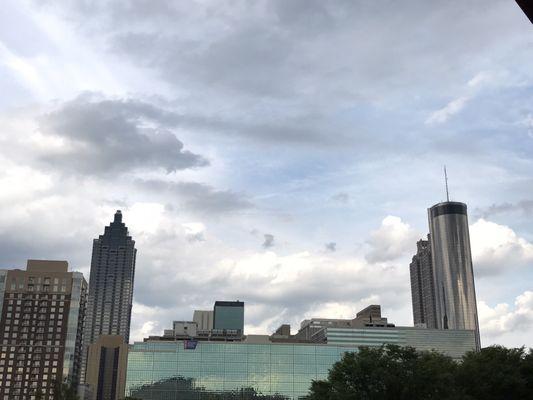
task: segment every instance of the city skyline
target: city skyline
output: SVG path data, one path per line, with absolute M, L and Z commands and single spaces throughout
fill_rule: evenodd
M 130 342 L 163 331 L 169 321 L 187 318 L 190 309 L 206 310 L 218 298 L 247 302 L 246 333 L 270 332 L 283 321 L 293 324 L 310 317 L 348 317 L 367 304 L 382 304 L 384 313 L 403 326 L 412 323 L 409 265 L 418 241 L 428 234 L 426 208 L 446 199 L 441 165 L 448 165 L 451 199 L 468 205 L 482 345 L 532 346 L 533 310 L 533 56 L 531 50 L 531 24 L 515 2 L 470 0 L 456 4 L 410 0 L 400 4 L 327 2 L 196 3 L 185 6 L 168 2 L 105 5 L 7 0 L 0 20 L 0 161 L 0 268 L 21 268 L 28 258 L 68 260 L 72 270 L 81 271 L 88 281 L 92 241 L 120 208 L 138 250 Z M 472 9 L 485 11 L 483 19 L 472 13 Z

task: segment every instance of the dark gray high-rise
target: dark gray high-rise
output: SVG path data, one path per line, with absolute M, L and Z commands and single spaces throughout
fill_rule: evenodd
M 465 203 L 447 201 L 432 206 L 428 211 L 432 260 L 435 290 L 436 308 L 436 321 L 438 329 L 474 330 L 476 334 L 476 340 L 478 348 L 480 347 L 478 318 L 469 232 L 467 213 L 467 207 Z
M 100 335 L 122 335 L 128 344 L 129 338 L 136 255 L 135 243 L 129 235 L 127 227 L 122 221 L 121 211 L 117 211 L 114 216 L 114 221 L 106 227 L 103 235 L 93 241 L 93 246 L 89 286 L 88 309 L 87 339 L 90 343 L 94 343 Z
M 106 227 L 103 235 L 93 241 L 86 326 L 84 341 L 86 350 L 90 344 L 95 343 L 100 335 L 121 335 L 128 344 L 129 339 L 136 255 L 135 243 L 129 235 L 127 227 L 122 221 L 121 211 L 117 211 L 114 216 L 114 221 Z
M 433 329 L 437 328 L 436 315 L 435 293 L 433 277 L 433 270 L 430 241 L 428 236 L 428 240 L 421 240 L 417 242 L 417 253 L 412 259 L 410 266 L 411 290 L 414 322 L 415 326 L 422 326 Z

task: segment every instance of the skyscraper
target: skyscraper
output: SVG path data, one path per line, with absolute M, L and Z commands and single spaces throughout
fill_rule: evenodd
M 414 322 L 415 326 L 422 326 L 428 328 L 437 328 L 436 315 L 435 295 L 432 259 L 430 242 L 428 236 L 428 240 L 421 240 L 417 242 L 417 253 L 412 259 L 410 266 L 411 290 Z
M 436 310 L 436 324 L 438 329 L 457 329 L 474 330 L 476 334 L 476 343 L 479 349 L 480 344 L 478 319 L 469 232 L 467 213 L 467 207 L 465 203 L 447 201 L 432 206 L 428 211 L 432 262 L 433 268 Z
M 64 261 L 28 260 L 27 269 L 0 270 L 0 338 L 2 349 L 0 360 L 0 399 L 35 399 L 39 391 L 42 399 L 53 399 L 53 387 L 56 381 L 66 382 L 73 385 L 78 383 L 82 361 L 82 336 L 87 294 L 87 284 L 82 274 L 78 272 L 68 272 L 68 263 Z
M 95 343 L 100 335 L 121 335 L 128 344 L 129 338 L 136 254 L 135 243 L 128 233 L 128 229 L 122 221 L 122 215 L 120 210 L 115 213 L 113 222 L 106 226 L 103 234 L 93 241 L 89 288 L 87 320 L 84 341 L 86 349 L 90 344 Z

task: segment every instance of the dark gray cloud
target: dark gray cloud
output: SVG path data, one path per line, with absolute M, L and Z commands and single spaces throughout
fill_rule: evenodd
M 162 195 L 170 205 L 185 208 L 192 211 L 203 213 L 216 214 L 237 212 L 252 208 L 254 207 L 253 203 L 243 194 L 222 190 L 218 190 L 208 185 L 195 182 L 171 182 L 159 180 L 146 180 L 138 179 L 134 182 L 137 186 L 149 192 Z
M 338 245 L 334 242 L 330 242 L 325 244 L 325 250 L 329 252 L 335 252 L 336 250 L 336 245 Z
M 266 249 L 270 248 L 274 246 L 274 236 L 271 234 L 267 234 L 269 233 L 265 234 L 264 235 L 264 241 L 262 245 L 262 247 Z
M 40 156 L 40 161 L 66 172 L 74 171 L 81 174 L 94 175 L 122 173 L 137 169 L 154 169 L 161 168 L 168 172 L 184 169 L 204 166 L 209 163 L 201 156 L 184 150 L 184 146 L 168 128 L 168 121 L 176 117 L 150 104 L 133 100 L 110 100 L 97 98 L 93 95 L 86 94 L 63 104 L 57 109 L 39 118 L 39 128 L 43 134 L 64 139 L 66 143 L 66 147 L 56 151 L 48 151 Z
M 533 215 L 533 200 L 524 200 L 514 203 L 504 202 L 506 203 L 495 204 L 483 209 L 476 209 L 475 214 L 477 218 L 487 218 L 491 216 L 496 215 L 515 212 L 523 213 L 525 215 Z
M 350 199 L 350 195 L 347 193 L 343 192 L 339 192 L 331 197 L 331 199 L 335 201 L 343 204 L 347 204 L 348 203 Z
M 277 0 L 253 2 L 206 2 L 189 4 L 187 8 L 167 2 L 158 2 L 149 6 L 143 1 L 114 2 L 110 4 L 80 7 L 74 3 L 71 9 L 81 20 L 81 25 L 97 33 L 105 31 L 112 51 L 119 51 L 152 68 L 171 84 L 182 86 L 187 83 L 247 95 L 285 98 L 297 95 L 314 95 L 342 97 L 400 89 L 415 83 L 448 80 L 460 71 L 453 66 L 463 65 L 465 59 L 471 59 L 473 52 L 482 53 L 490 48 L 491 39 L 520 30 L 520 25 L 507 23 L 514 19 L 521 21 L 518 9 L 502 0 L 495 0 L 489 3 L 479 0 L 432 4 L 419 0 L 410 0 L 399 3 L 384 1 L 365 3 L 345 1 L 330 2 Z M 481 19 L 472 11 L 482 7 L 486 17 Z M 432 70 L 433 74 L 416 74 L 412 72 Z M 449 29 L 449 22 L 454 20 L 454 30 Z M 467 33 L 469 41 L 462 40 Z M 430 31 L 432 35 L 420 34 Z

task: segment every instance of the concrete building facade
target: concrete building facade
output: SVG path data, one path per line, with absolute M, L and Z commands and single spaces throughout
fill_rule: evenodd
M 193 321 L 197 323 L 197 329 L 203 331 L 209 331 L 213 329 L 213 314 L 214 314 L 213 310 L 194 310 L 193 315 Z
M 28 260 L 26 270 L 0 270 L 0 326 L 1 338 L 0 369 L 0 399 L 32 399 L 39 392 L 43 399 L 53 399 L 53 383 L 60 381 L 75 385 L 79 382 L 82 359 L 82 338 L 87 296 L 87 284 L 81 272 L 68 272 L 68 263 L 64 261 Z
M 96 342 L 90 345 L 88 349 L 88 364 L 86 376 L 86 391 L 88 392 L 85 398 L 92 400 L 119 400 L 124 399 L 127 364 L 128 345 L 125 342 L 123 337 L 116 335 L 100 335 Z
M 434 279 L 431 250 L 431 246 L 429 238 L 426 240 L 421 240 L 417 242 L 417 253 L 412 259 L 410 266 L 410 275 L 413 315 L 414 325 L 420 327 L 437 328 L 436 314 L 436 301 L 434 283 Z

